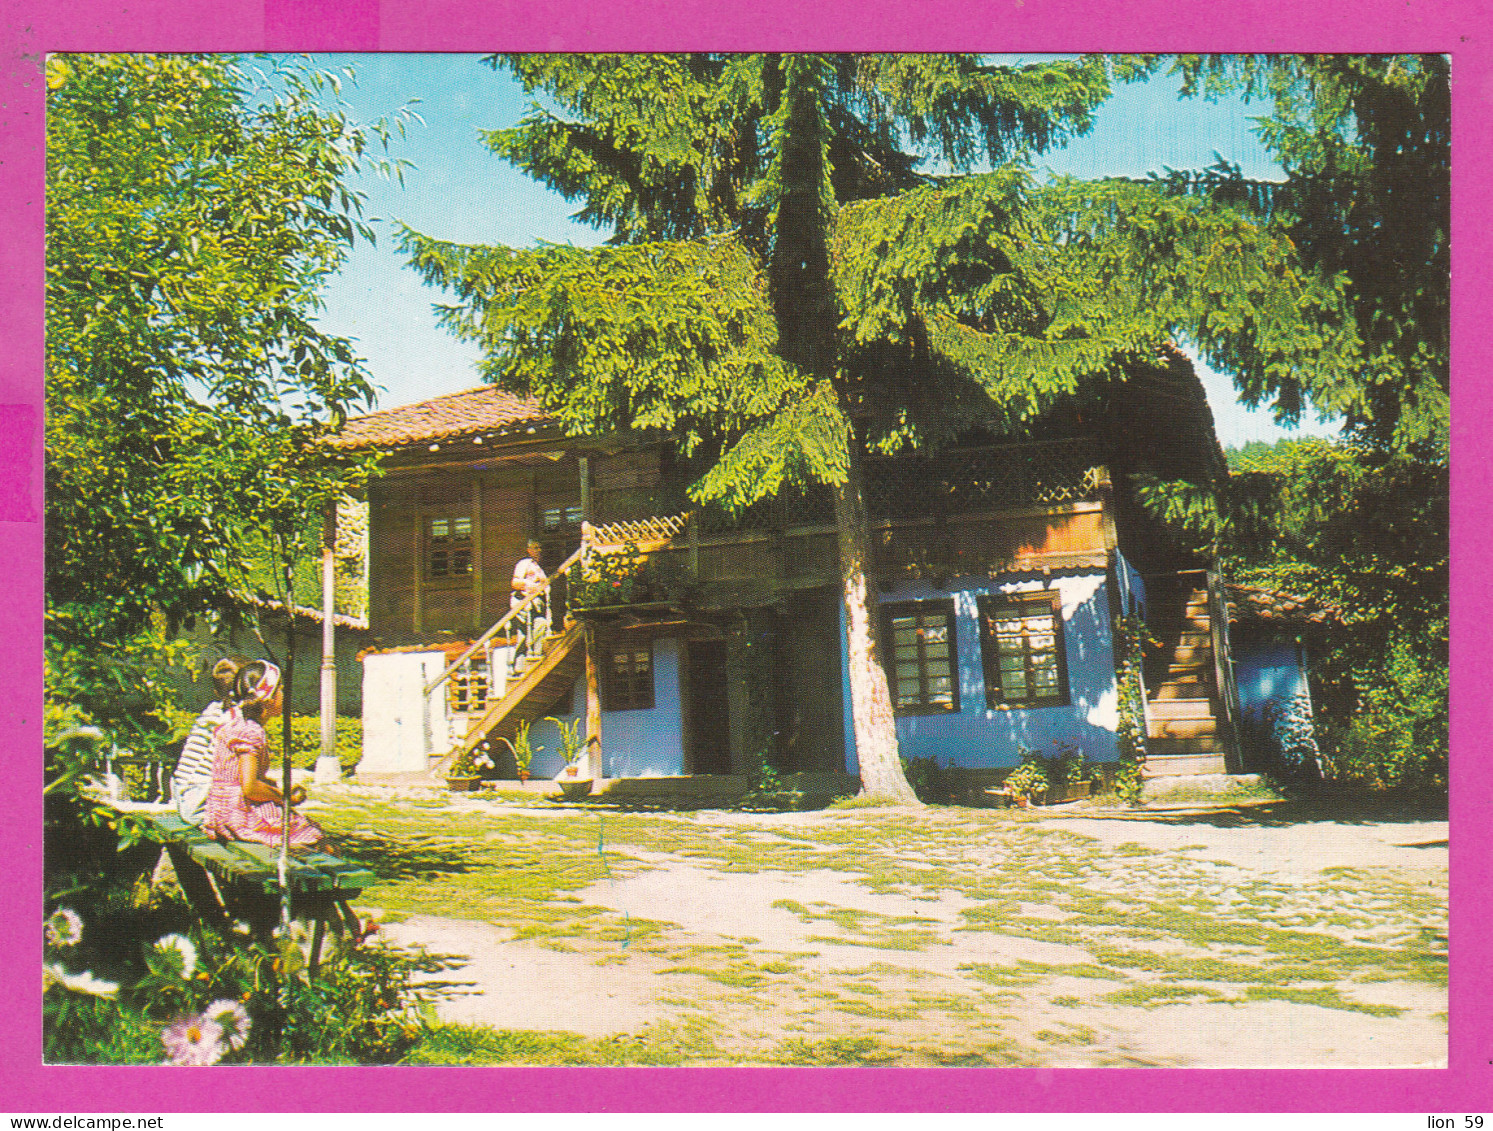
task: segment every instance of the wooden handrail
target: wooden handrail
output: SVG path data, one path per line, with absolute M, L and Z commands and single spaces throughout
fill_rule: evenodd
M 515 617 L 526 609 L 542 595 L 547 593 L 553 581 L 567 572 L 583 555 L 587 547 L 585 541 L 533 594 L 527 597 L 518 605 L 511 609 L 476 640 L 468 648 L 460 657 L 447 666 L 441 674 L 423 688 L 423 694 L 428 696 L 444 682 L 488 641 Z

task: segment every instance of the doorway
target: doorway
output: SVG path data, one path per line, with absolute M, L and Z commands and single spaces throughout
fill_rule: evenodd
M 687 772 L 695 774 L 729 774 L 731 770 L 728 696 L 726 678 L 727 646 L 724 640 L 689 641 L 685 649 L 685 724 Z

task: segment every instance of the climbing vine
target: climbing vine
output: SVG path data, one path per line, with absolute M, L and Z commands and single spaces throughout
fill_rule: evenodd
M 1120 798 L 1128 804 L 1137 804 L 1140 798 L 1141 784 L 1141 765 L 1145 757 L 1144 691 L 1141 683 L 1143 622 L 1139 617 L 1132 615 L 1115 618 L 1114 637 L 1118 650 L 1117 674 L 1118 700 L 1117 740 L 1119 751 L 1119 765 L 1115 780 L 1115 789 Z

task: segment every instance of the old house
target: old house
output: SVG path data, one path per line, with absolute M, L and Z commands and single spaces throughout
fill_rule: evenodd
M 531 401 L 485 387 L 352 419 L 334 443 L 384 452 L 384 474 L 369 487 L 369 649 L 364 655 L 365 754 L 359 774 L 424 772 L 448 752 L 485 742 L 495 751 L 527 720 L 541 749 L 531 768 L 537 778 L 559 770 L 555 725 L 544 718 L 586 719 L 601 739 L 587 770 L 601 778 L 745 773 L 765 754 L 781 772 L 857 773 L 845 670 L 834 526 L 828 494 L 787 494 L 734 517 L 691 503 L 684 490 L 698 474 L 657 435 L 565 436 Z M 1171 351 L 1008 436 L 994 426 L 934 455 L 873 458 L 866 464 L 883 643 L 903 755 L 993 773 L 1016 765 L 1021 752 L 1070 742 L 1098 763 L 1117 759 L 1119 633 L 1126 617 L 1144 617 L 1156 641 L 1144 665 L 1148 774 L 1240 769 L 1223 592 L 1209 565 L 1139 505 L 1144 484 L 1185 479 L 1205 487 L 1226 473 L 1203 391 L 1185 356 Z M 530 537 L 542 543 L 548 639 L 534 640 L 510 609 L 510 579 Z

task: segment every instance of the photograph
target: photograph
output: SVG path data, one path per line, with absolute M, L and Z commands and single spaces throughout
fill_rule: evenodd
M 1075 1069 L 1444 1069 L 1448 1066 L 1452 56 L 1446 53 L 462 52 L 178 53 L 47 49 L 45 56 L 45 416 L 41 1059 L 48 1065 Z

